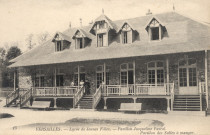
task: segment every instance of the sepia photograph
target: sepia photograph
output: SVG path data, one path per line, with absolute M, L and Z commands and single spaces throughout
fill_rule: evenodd
M 0 120 L 0 135 L 102 135 L 210 135 L 210 0 L 205 0 L 0 0 Z

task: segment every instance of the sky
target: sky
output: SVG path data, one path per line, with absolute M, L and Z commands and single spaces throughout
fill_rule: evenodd
M 57 31 L 61 32 L 68 28 L 71 21 L 71 27 L 80 27 L 80 17 L 82 20 L 82 26 L 88 25 L 91 21 L 95 19 L 102 14 L 102 9 L 104 9 L 104 13 L 112 20 L 126 19 L 135 17 L 144 16 L 149 8 L 153 14 L 173 11 L 173 4 L 175 8 L 175 11 L 184 15 L 192 18 L 201 22 L 205 22 L 210 24 L 210 0 L 0 0 L 0 17 L 1 15 L 0 24 L 0 47 L 4 46 L 6 42 L 10 44 L 18 41 L 18 46 L 23 52 L 27 50 L 26 42 L 25 40 L 28 34 L 32 34 L 36 35 L 47 31 L 53 36 Z

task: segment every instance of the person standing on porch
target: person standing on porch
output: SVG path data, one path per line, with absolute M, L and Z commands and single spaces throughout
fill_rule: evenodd
M 89 95 L 90 93 L 90 84 L 87 79 L 84 84 L 85 90 L 86 93 L 84 94 Z

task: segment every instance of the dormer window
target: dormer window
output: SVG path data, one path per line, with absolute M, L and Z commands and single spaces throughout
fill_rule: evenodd
M 76 49 L 80 49 L 84 48 L 83 39 L 84 38 L 77 38 L 76 41 L 77 42 L 76 45 Z
M 59 52 L 64 50 L 65 49 L 69 48 L 70 47 L 70 43 L 71 43 L 70 37 L 69 37 L 66 35 L 59 32 L 57 32 L 54 37 L 52 41 L 53 42 L 55 43 L 55 52 Z
M 104 47 L 109 45 L 110 40 L 112 40 L 112 39 L 108 37 L 112 37 L 108 34 L 111 34 L 113 36 L 115 34 L 116 34 L 117 27 L 116 26 L 108 17 L 104 15 L 104 12 L 102 15 L 95 19 L 95 20 L 92 25 L 90 30 L 88 31 L 93 34 L 97 37 L 97 40 L 96 47 Z
M 151 35 L 151 40 L 160 40 L 161 36 L 160 38 L 159 31 L 159 27 L 154 27 L 149 29 L 151 29 L 151 34 L 150 37 Z
M 121 43 L 126 44 L 128 43 L 128 37 L 127 33 L 129 33 L 127 31 L 123 31 L 122 33 L 123 37 L 122 35 L 123 39 L 122 41 L 124 41 Z
M 55 49 L 56 53 L 58 51 L 62 51 L 63 50 L 62 41 L 56 41 L 55 46 L 56 51 Z
M 152 18 L 149 22 L 147 26 L 146 25 L 147 32 L 148 30 L 149 40 L 152 41 L 162 40 L 163 36 L 164 30 L 165 29 L 166 32 L 166 30 L 164 26 L 163 23 L 162 23 L 156 18 Z
M 128 24 L 130 23 L 124 22 L 121 28 L 122 29 L 119 29 L 121 41 L 122 45 L 123 44 L 133 43 L 135 39 L 135 37 L 137 33 L 137 31 L 135 31 L 133 27 L 130 26 L 132 25 Z
M 98 34 L 97 37 L 97 46 L 99 47 L 103 47 L 104 43 L 103 44 L 104 41 L 104 37 L 103 39 L 104 35 L 105 34 Z
M 75 49 L 80 49 L 85 48 L 85 46 L 89 43 L 90 39 L 88 35 L 84 30 L 80 29 L 78 29 L 75 33 L 72 38 L 75 40 Z

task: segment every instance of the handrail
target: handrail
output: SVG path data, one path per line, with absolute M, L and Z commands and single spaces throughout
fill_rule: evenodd
M 174 89 L 174 83 L 166 83 L 162 84 L 139 84 L 119 85 L 107 85 L 105 86 L 105 90 L 103 90 L 103 95 L 107 96 L 111 94 L 112 95 L 169 95 L 171 94 L 171 90 Z
M 60 87 L 34 87 L 33 95 L 36 96 L 73 96 L 77 90 L 79 88 L 76 86 L 64 86 Z
M 202 94 L 206 94 L 206 86 L 205 88 L 206 83 L 204 82 L 199 82 L 199 93 Z
M 172 88 L 170 92 L 171 94 L 171 109 L 173 112 L 173 108 L 174 98 L 174 83 L 172 83 Z
M 78 103 L 83 96 L 84 94 L 85 87 L 83 85 L 83 88 L 82 86 L 74 96 L 73 101 L 73 107 L 75 108 Z
M 100 85 L 99 88 L 98 88 L 93 96 L 93 109 L 95 109 L 97 105 L 101 98 L 102 89 L 102 85 Z
M 8 107 L 11 102 L 15 99 L 19 97 L 19 89 L 17 88 L 16 90 L 11 92 L 11 93 L 6 96 L 6 106 Z
M 22 107 L 32 96 L 32 88 L 31 88 L 26 91 L 28 92 L 26 92 L 22 95 L 20 95 L 20 107 Z

